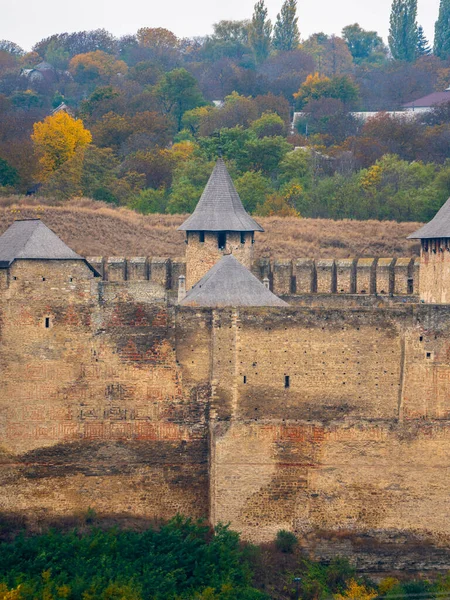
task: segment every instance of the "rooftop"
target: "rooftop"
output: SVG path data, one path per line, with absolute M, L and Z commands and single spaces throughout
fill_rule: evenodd
M 446 238 L 450 238 L 450 197 L 437 213 L 433 219 L 428 223 L 412 234 L 408 236 L 408 239 L 423 239 Z
M 448 102 L 450 102 L 450 88 L 446 90 L 441 92 L 435 92 L 424 97 L 418 99 L 414 101 L 403 105 L 403 108 L 423 108 L 430 107 Z
M 247 213 L 236 190 L 223 159 L 219 158 L 193 214 L 177 229 L 184 231 L 264 231 L 262 227 Z
M 7 268 L 17 259 L 79 260 L 85 260 L 72 250 L 50 229 L 39 219 L 30 219 L 28 220 L 16 220 L 0 237 L 0 268 Z
M 266 307 L 285 307 L 289 305 L 276 296 L 267 288 L 245 267 L 232 255 L 226 255 L 215 265 L 208 272 L 203 278 L 190 289 L 184 299 L 179 303 L 183 306 L 200 307 L 237 307 L 241 306 Z

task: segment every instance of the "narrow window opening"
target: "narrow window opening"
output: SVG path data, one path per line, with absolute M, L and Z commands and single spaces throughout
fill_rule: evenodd
M 284 386 L 286 389 L 290 387 L 290 377 L 291 376 L 285 375 L 284 382 Z
M 420 336 L 419 339 L 420 342 L 424 341 L 423 340 L 423 336 Z
M 73 282 L 73 277 L 70 277 L 69 280 L 69 282 Z
M 412 294 L 413 292 L 413 286 L 414 282 L 413 278 L 408 278 L 407 283 L 408 290 L 408 294 Z
M 219 232 L 218 235 L 218 248 L 220 249 L 224 249 L 226 245 L 226 232 Z
M 426 354 L 426 358 L 429 359 L 431 358 L 431 352 L 427 352 Z
M 200 243 L 204 243 L 205 239 L 205 234 L 202 230 L 202 232 L 199 232 L 199 241 Z
M 42 277 L 42 281 L 46 281 L 46 278 L 44 277 Z
M 45 317 L 45 328 L 50 328 L 50 319 L 49 317 Z
M 243 383 L 246 384 L 247 382 L 247 378 L 244 374 L 243 379 Z
M 245 232 L 241 232 L 240 237 L 241 244 L 245 244 Z
M 13 280 L 17 280 L 17 276 L 13 276 Z

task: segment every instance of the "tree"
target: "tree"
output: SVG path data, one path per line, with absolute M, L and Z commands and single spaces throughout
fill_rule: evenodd
M 158 100 L 164 112 L 173 116 L 179 132 L 181 128 L 183 114 L 187 111 L 205 104 L 204 100 L 195 78 L 184 68 L 179 68 L 165 73 L 154 89 L 154 95 Z
M 450 57 L 450 0 L 441 0 L 438 19 L 435 25 L 434 54 L 442 59 L 446 59 Z
M 142 28 L 137 31 L 136 36 L 139 44 L 149 48 L 167 50 L 176 48 L 178 46 L 179 42 L 178 38 L 170 30 L 163 28 Z
M 353 58 L 356 63 L 360 63 L 364 61 L 368 61 L 372 62 L 371 58 L 375 55 L 379 56 L 381 54 L 384 58 L 386 55 L 386 48 L 381 37 L 374 31 L 367 31 L 361 28 L 359 24 L 355 22 L 355 24 L 344 27 L 342 31 L 342 36 L 346 43 Z
M 303 110 L 310 101 L 325 98 L 333 98 L 340 101 L 348 108 L 352 107 L 357 101 L 359 92 L 357 85 L 347 76 L 339 76 L 330 78 L 320 76 L 317 72 L 313 75 L 309 75 L 306 80 L 300 87 L 299 91 L 293 96 L 296 101 L 296 106 L 298 110 Z
M 266 199 L 274 191 L 269 179 L 261 174 L 261 172 L 246 171 L 240 177 L 235 180 L 235 186 L 246 210 L 253 213 L 258 205 L 262 205 Z
M 17 44 L 14 42 L 7 40 L 0 40 L 0 51 L 2 52 L 6 52 L 16 57 L 22 57 L 25 53 L 23 49 Z
M 298 17 L 296 16 L 297 4 L 297 0 L 285 0 L 282 6 L 281 11 L 277 16 L 277 19 L 274 27 L 273 46 L 276 50 L 283 51 L 290 51 L 298 48 L 300 37 L 298 27 Z
M 203 50 L 204 55 L 215 60 L 225 57 L 241 59 L 248 49 L 249 22 L 246 20 L 223 20 L 213 25 L 213 35 L 206 38 Z
M 255 60 L 258 64 L 262 63 L 268 57 L 270 49 L 272 28 L 271 21 L 267 18 L 268 12 L 265 6 L 264 0 L 258 0 L 254 7 L 254 11 L 249 28 L 249 42 L 254 54 Z
M 417 53 L 418 34 L 417 15 L 417 0 L 393 0 L 391 11 L 390 20 L 389 38 L 388 39 L 391 52 L 394 59 L 412 62 L 416 59 Z
M 10 165 L 7 161 L 0 157 L 0 186 L 14 186 L 18 184 L 19 180 L 19 175 L 16 169 Z
M 251 129 L 254 131 L 258 138 L 261 138 L 269 136 L 281 136 L 285 134 L 285 124 L 282 118 L 278 114 L 271 112 L 265 112 L 262 116 L 251 124 Z
M 343 594 L 334 594 L 334 600 L 372 600 L 378 596 L 377 592 L 373 589 L 369 588 L 364 585 L 358 584 L 356 580 L 352 579 L 347 583 L 347 588 Z
M 417 56 L 428 56 L 432 54 L 432 49 L 428 40 L 426 37 L 422 26 L 419 26 L 417 30 L 417 46 L 416 50 Z
M 84 83 L 99 78 L 107 80 L 120 73 L 125 74 L 128 69 L 125 61 L 117 60 L 112 56 L 100 50 L 78 55 L 72 58 L 69 64 L 69 70 L 77 81 Z
M 33 133 L 31 137 L 33 141 L 35 150 L 39 157 L 39 161 L 41 168 L 40 180 L 44 181 L 63 164 L 73 156 L 78 148 L 85 146 L 93 140 L 90 131 L 85 128 L 82 121 L 74 118 L 64 112 L 60 112 L 54 115 L 46 117 L 44 121 L 35 123 L 33 127 Z

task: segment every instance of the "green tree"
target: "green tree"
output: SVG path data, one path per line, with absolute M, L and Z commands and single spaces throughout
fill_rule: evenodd
M 364 61 L 372 62 L 374 56 L 386 56 L 386 48 L 381 37 L 374 31 L 367 31 L 360 27 L 358 23 L 344 27 L 342 31 L 342 36 L 346 43 L 355 62 L 360 63 Z
M 269 54 L 271 41 L 272 27 L 271 21 L 267 18 L 268 12 L 265 6 L 264 0 L 258 0 L 254 7 L 254 11 L 249 28 L 249 42 L 254 54 L 255 61 L 259 64 L 265 61 Z
M 269 179 L 260 172 L 246 171 L 245 173 L 235 180 L 235 186 L 244 205 L 244 206 L 248 212 L 253 213 L 258 205 L 262 205 L 270 194 L 274 193 L 274 190 Z
M 390 17 L 389 46 L 394 59 L 412 62 L 416 59 L 417 53 L 418 34 L 417 15 L 417 0 L 393 0 Z
M 446 59 L 450 57 L 450 0 L 441 0 L 438 19 L 435 25 L 434 54 L 442 59 Z
M 428 40 L 426 37 L 422 26 L 419 26 L 417 30 L 417 47 L 416 51 L 418 56 L 428 56 L 432 54 L 432 49 Z
M 251 130 L 254 131 L 258 138 L 261 138 L 269 136 L 279 136 L 285 134 L 285 124 L 282 118 L 277 114 L 273 112 L 265 112 L 262 116 L 251 124 Z
M 298 17 L 296 16 L 297 4 L 297 0 L 285 0 L 282 6 L 280 14 L 278 13 L 276 22 L 274 27 L 273 46 L 276 50 L 283 51 L 289 51 L 294 50 L 298 47 L 300 38 L 298 26 Z
M 165 73 L 154 89 L 154 93 L 165 113 L 173 116 L 179 132 L 181 128 L 183 114 L 187 111 L 205 104 L 205 102 L 196 80 L 185 68 L 178 68 Z
M 0 157 L 0 186 L 16 186 L 19 182 L 19 176 L 17 170 L 8 163 L 7 161 Z

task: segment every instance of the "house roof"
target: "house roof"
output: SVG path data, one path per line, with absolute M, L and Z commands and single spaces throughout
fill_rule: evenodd
M 442 92 L 436 92 L 403 105 L 403 108 L 419 108 L 430 107 L 436 105 L 442 104 L 446 102 L 450 102 L 450 89 Z
M 208 272 L 203 278 L 190 289 L 184 299 L 179 303 L 183 306 L 200 307 L 237 307 L 241 306 L 268 307 L 285 307 L 289 305 L 276 296 L 267 288 L 245 267 L 232 255 L 226 255 L 214 266 Z
M 8 268 L 16 259 L 64 260 L 86 260 L 70 249 L 51 229 L 38 219 L 30 219 L 28 220 L 16 220 L 0 237 L 0 268 Z
M 184 231 L 264 231 L 262 227 L 248 214 L 244 208 L 223 160 L 219 158 L 193 214 L 177 229 Z
M 450 197 L 431 221 L 409 236 L 408 239 L 423 239 L 446 238 L 450 238 Z

